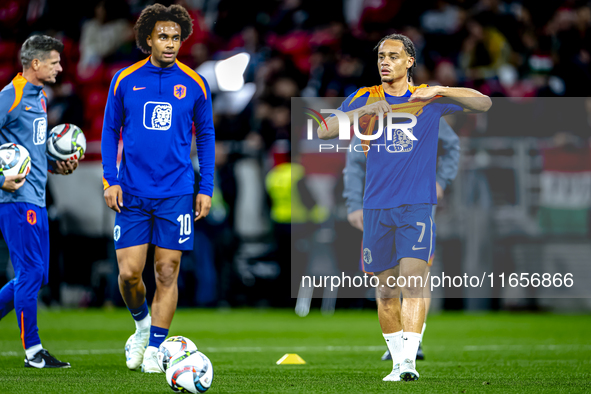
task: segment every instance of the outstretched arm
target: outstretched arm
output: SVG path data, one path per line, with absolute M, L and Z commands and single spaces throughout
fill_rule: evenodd
M 476 90 L 468 88 L 449 87 L 439 86 L 429 86 L 431 87 L 417 88 L 408 101 L 418 101 L 427 100 L 439 95 L 445 97 L 449 98 L 455 102 L 464 109 L 464 112 L 485 112 L 489 110 L 492 105 L 492 101 L 488 96 L 484 95 Z
M 355 114 L 357 113 L 359 118 L 365 115 L 374 115 L 380 113 L 392 112 L 392 108 L 384 99 L 376 102 L 344 113 L 344 114 L 348 119 L 348 128 L 353 124 Z M 323 123 L 318 127 L 317 132 L 320 139 L 326 140 L 335 138 L 339 136 L 339 121 L 338 116 L 331 116 L 326 119 L 327 129 Z

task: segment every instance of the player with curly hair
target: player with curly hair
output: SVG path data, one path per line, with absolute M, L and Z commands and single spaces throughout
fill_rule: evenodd
M 145 372 L 160 372 L 156 358 L 157 349 L 166 337 L 177 305 L 178 293 L 177 281 L 182 251 L 193 249 L 193 221 L 207 217 L 211 204 L 215 148 L 211 94 L 207 82 L 197 73 L 176 59 L 182 42 L 192 34 L 192 21 L 187 11 L 179 5 L 166 6 L 155 4 L 144 9 L 135 26 L 138 48 L 151 56 L 116 73 L 112 80 L 105 112 L 102 141 L 105 199 L 107 205 L 116 212 L 114 238 L 119 270 L 119 287 L 123 298 L 136 324 L 136 330 L 126 343 L 127 367 L 132 370 L 140 367 Z M 142 275 L 146 260 L 149 244 L 155 245 L 155 265 L 156 292 L 149 312 Z M 201 178 L 197 198 L 193 207 L 194 173 L 190 157 L 193 124 L 195 126 Z M 119 139 L 123 139 L 123 153 L 119 169 L 116 165 Z

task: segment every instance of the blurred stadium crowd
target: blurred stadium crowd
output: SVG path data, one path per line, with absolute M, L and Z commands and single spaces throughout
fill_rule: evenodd
M 216 130 L 216 193 L 210 218 L 196 226 L 196 250 L 183 265 L 180 305 L 256 304 L 289 305 L 289 295 L 277 297 L 289 272 L 289 242 L 282 241 L 287 233 L 280 226 L 290 223 L 271 217 L 274 204 L 281 204 L 267 175 L 273 166 L 288 161 L 291 149 L 290 108 L 291 97 L 346 97 L 360 87 L 379 84 L 374 46 L 385 35 L 397 31 L 411 38 L 417 49 L 417 68 L 412 82 L 472 87 L 492 97 L 586 97 L 591 89 L 591 9 L 588 1 L 566 0 L 446 0 L 322 0 L 264 0 L 253 2 L 233 0 L 181 0 L 176 2 L 189 10 L 194 20 L 194 33 L 182 46 L 178 60 L 203 73 L 211 85 L 208 62 L 223 60 L 241 52 L 249 55 L 242 91 L 230 93 L 214 88 L 214 119 Z M 21 69 L 18 54 L 21 43 L 32 33 L 45 33 L 61 39 L 66 45 L 61 59 L 64 69 L 55 85 L 46 87 L 49 98 L 48 127 L 71 122 L 82 127 L 89 142 L 84 164 L 93 183 L 100 174 L 100 137 L 109 84 L 115 72 L 145 57 L 135 46 L 133 24 L 148 0 L 108 0 L 81 2 L 70 0 L 7 0 L 0 3 L 0 82 L 4 87 Z M 48 302 L 100 305 L 107 301 L 119 304 L 112 244 L 112 214 L 103 206 L 101 184 L 66 185 L 64 180 L 52 179 L 50 198 L 54 201 L 52 243 L 52 284 L 44 299 Z M 549 131 L 542 136 L 551 138 L 547 146 L 566 147 L 582 157 L 589 157 L 589 123 L 586 128 Z M 344 153 L 328 161 L 308 160 L 307 173 L 331 177 L 336 184 L 344 163 Z M 468 156 L 477 160 L 488 154 L 484 149 L 462 140 Z M 478 127 L 457 127 L 456 132 L 463 137 L 478 137 Z M 101 222 L 101 230 L 88 230 L 88 211 L 96 211 L 95 220 Z M 486 137 L 507 136 L 501 127 L 487 130 Z M 536 135 L 535 131 L 524 127 L 515 135 L 525 137 Z M 338 205 L 339 193 L 333 190 L 336 202 L 327 206 L 334 211 Z M 582 164 L 584 171 L 591 171 L 591 163 Z M 498 150 L 515 149 L 499 143 Z M 586 116 L 590 119 L 591 105 L 586 106 Z

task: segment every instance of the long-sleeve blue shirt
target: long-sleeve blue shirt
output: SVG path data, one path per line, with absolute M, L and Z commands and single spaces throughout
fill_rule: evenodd
M 199 190 L 201 194 L 212 196 L 215 149 L 215 136 L 213 122 L 211 95 L 208 84 L 201 76 L 185 65 L 177 61 L 172 67 L 162 68 L 153 65 L 148 58 L 116 73 L 111 83 L 105 113 L 102 137 L 103 184 L 105 188 L 119 184 L 124 192 L 140 197 L 163 198 L 184 195 L 193 193 L 194 173 L 190 157 L 192 138 L 192 125 L 195 125 L 197 147 L 201 178 Z M 119 171 L 116 167 L 119 137 L 123 139 L 123 152 Z
M 23 186 L 13 193 L 0 190 L 0 203 L 24 202 L 33 204 L 44 208 L 46 204 L 45 192 L 47 180 L 48 160 L 46 153 L 46 145 L 47 123 L 46 104 L 43 87 L 31 84 L 19 73 L 0 93 L 0 144 L 15 143 L 24 146 L 28 151 L 31 158 L 31 169 Z M 5 177 L 0 174 L 0 185 L 4 185 Z
M 344 187 L 343 196 L 346 201 L 347 209 L 348 213 L 363 209 L 363 199 L 365 183 L 366 161 L 366 155 L 361 151 L 352 150 L 347 153 L 346 166 L 343 172 L 344 178 Z M 439 124 L 439 132 L 438 137 L 442 152 L 438 160 L 437 166 L 436 181 L 444 189 L 456 178 L 460 153 L 459 138 L 443 117 Z M 351 142 L 353 146 L 361 143 L 358 137 L 354 136 Z

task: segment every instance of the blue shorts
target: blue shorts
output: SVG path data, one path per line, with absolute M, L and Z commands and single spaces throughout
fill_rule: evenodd
M 158 199 L 139 197 L 123 192 L 123 206 L 120 213 L 116 213 L 114 232 L 115 249 L 120 249 L 150 243 L 162 248 L 181 251 L 193 249 L 193 227 L 194 215 L 192 195 L 187 195 Z
M 47 211 L 45 207 L 40 207 L 33 204 L 23 202 L 5 203 L 0 204 L 0 229 L 8 247 L 16 277 L 20 270 L 30 270 L 40 274 L 41 281 L 36 285 L 38 286 L 37 291 L 43 285 L 48 284 L 49 250 L 49 228 Z
M 37 324 L 37 301 L 40 288 L 48 282 L 49 256 L 49 228 L 46 208 L 24 202 L 0 203 L 0 230 L 8 247 L 16 278 L 7 283 L 0 291 L 0 319 L 14 308 L 16 312 L 18 324 L 21 330 L 22 345 L 25 349 L 40 343 Z
M 432 204 L 412 204 L 389 209 L 364 209 L 363 216 L 364 231 L 363 236 L 363 270 L 367 272 L 379 272 L 395 267 L 401 258 L 409 257 L 421 259 L 428 263 L 435 249 L 435 233 L 436 227 L 432 217 Z

